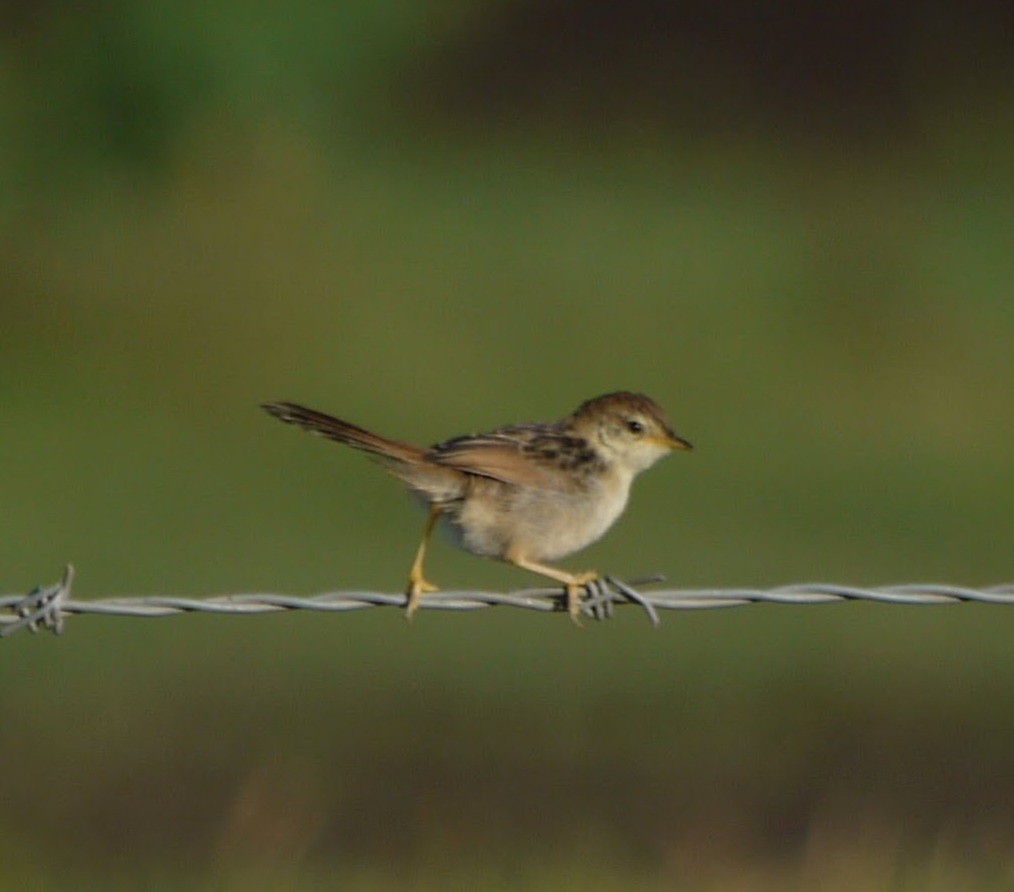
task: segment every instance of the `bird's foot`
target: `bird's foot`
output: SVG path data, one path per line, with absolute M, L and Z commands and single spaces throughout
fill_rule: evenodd
M 565 583 L 567 609 L 572 622 L 577 626 L 581 626 L 580 616 L 582 609 L 582 590 L 586 591 L 591 599 L 595 596 L 597 587 L 594 585 L 600 578 L 597 571 L 590 570 L 582 573 L 573 574 L 570 580 Z
M 415 613 L 419 609 L 421 595 L 425 593 L 434 592 L 438 590 L 438 586 L 428 581 L 420 575 L 413 574 L 409 579 L 405 592 L 406 598 L 406 605 L 405 616 L 407 620 L 411 621 Z

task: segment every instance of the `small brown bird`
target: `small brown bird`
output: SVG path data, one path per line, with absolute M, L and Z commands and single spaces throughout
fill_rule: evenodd
M 262 407 L 277 418 L 364 451 L 399 478 L 429 507 L 429 517 L 409 575 L 406 591 L 408 618 L 417 610 L 421 593 L 437 590 L 424 576 L 423 565 L 428 541 L 438 521 L 449 531 L 455 544 L 472 554 L 501 560 L 549 577 L 565 586 L 570 617 L 577 623 L 580 611 L 580 589 L 599 577 L 595 571 L 573 573 L 545 564 L 568 555 L 599 539 L 624 511 L 633 479 L 673 449 L 692 449 L 691 444 L 675 434 L 659 406 L 645 395 L 618 391 L 590 399 L 560 421 L 507 426 L 485 433 L 460 436 L 426 448 L 391 440 L 334 417 L 289 402 L 265 403 Z

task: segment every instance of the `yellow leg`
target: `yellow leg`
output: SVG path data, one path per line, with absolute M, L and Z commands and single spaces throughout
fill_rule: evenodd
M 423 564 L 428 542 L 433 532 L 440 513 L 439 509 L 431 505 L 423 535 L 411 568 L 406 590 L 406 618 L 411 620 L 418 607 L 421 594 L 438 590 L 436 586 L 424 579 Z
M 590 570 L 579 573 L 573 573 L 528 559 L 521 555 L 508 555 L 507 559 L 512 563 L 517 566 L 548 577 L 562 583 L 565 587 L 566 593 L 568 612 L 575 625 L 580 625 L 580 600 L 581 590 L 586 584 L 599 578 L 599 574 L 595 571 Z

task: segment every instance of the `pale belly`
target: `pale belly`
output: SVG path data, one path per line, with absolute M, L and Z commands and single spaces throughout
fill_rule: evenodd
M 497 559 L 507 559 L 509 555 L 520 555 L 534 561 L 552 561 L 566 556 L 585 547 L 600 538 L 618 518 L 625 508 L 629 491 L 629 482 L 579 493 L 544 492 L 516 487 L 507 488 L 493 481 L 485 481 L 462 500 L 446 506 L 440 526 L 453 543 L 471 553 Z

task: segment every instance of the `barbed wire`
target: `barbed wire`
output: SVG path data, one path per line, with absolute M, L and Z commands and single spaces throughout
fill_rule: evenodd
M 654 626 L 660 625 L 657 611 L 730 607 L 763 602 L 802 605 L 858 600 L 895 604 L 934 605 L 970 602 L 1014 605 L 1014 583 L 978 588 L 939 584 L 914 583 L 867 588 L 826 583 L 802 583 L 764 589 L 746 588 L 657 590 L 643 593 L 633 587 L 665 581 L 661 576 L 645 577 L 628 584 L 609 575 L 586 585 L 587 596 L 582 602 L 582 613 L 597 620 L 611 618 L 615 606 L 632 603 L 642 608 Z M 0 639 L 20 630 L 62 632 L 66 615 L 91 614 L 143 617 L 157 617 L 192 612 L 207 612 L 234 615 L 296 610 L 343 611 L 383 606 L 405 607 L 405 594 L 350 591 L 327 592 L 311 596 L 264 593 L 245 593 L 200 598 L 169 596 L 129 596 L 87 601 L 70 600 L 70 592 L 74 576 L 74 567 L 68 564 L 60 583 L 37 587 L 27 595 L 0 595 Z M 421 600 L 420 609 L 468 610 L 499 606 L 546 611 L 566 611 L 565 597 L 560 589 L 536 588 L 504 593 L 473 591 L 450 591 L 428 594 Z

